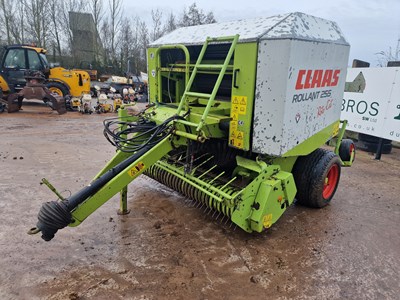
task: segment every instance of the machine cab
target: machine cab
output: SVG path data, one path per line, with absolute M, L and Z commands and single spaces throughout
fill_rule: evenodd
M 43 72 L 47 79 L 48 78 L 49 72 L 49 66 L 45 54 L 45 50 L 41 48 L 35 48 L 35 47 L 16 45 L 18 46 L 7 46 L 5 49 L 3 58 L 1 63 L 1 74 L 8 84 L 11 92 L 18 92 L 25 86 L 26 82 L 24 75 L 26 70 L 35 70 Z

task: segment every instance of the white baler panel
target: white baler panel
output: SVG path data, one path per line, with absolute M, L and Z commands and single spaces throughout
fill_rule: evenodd
M 349 46 L 337 44 L 295 40 L 264 40 L 259 43 L 256 85 L 253 133 L 253 152 L 280 156 L 339 119 L 346 75 Z
M 320 41 L 333 42 L 337 44 L 348 44 L 340 29 L 335 22 L 323 19 L 302 13 L 292 13 L 283 21 L 278 25 L 273 27 L 260 39 L 272 39 L 276 38 L 281 39 L 288 38 L 292 38 L 304 40 Z
M 254 19 L 248 19 L 231 21 L 219 23 L 215 23 L 188 27 L 181 27 L 151 43 L 151 46 L 169 44 L 183 44 L 187 45 L 194 44 L 203 44 L 207 37 L 212 37 L 231 36 L 239 34 L 241 42 L 246 41 L 254 41 L 264 35 L 275 26 L 281 22 L 291 14 L 284 14 L 270 17 L 262 17 Z
M 167 34 L 150 44 L 151 47 L 170 44 L 198 45 L 202 45 L 207 37 L 213 37 L 232 36 L 238 34 L 240 43 L 262 40 L 263 39 L 282 39 L 286 38 L 330 42 L 338 44 L 347 44 L 347 41 L 338 27 L 335 22 L 323 19 L 298 12 L 291 13 L 261 18 L 232 21 L 179 28 Z

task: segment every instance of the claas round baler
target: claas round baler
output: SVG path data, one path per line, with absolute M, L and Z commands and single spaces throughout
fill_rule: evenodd
M 68 226 L 77 226 L 99 207 L 117 193 L 121 192 L 121 213 L 127 213 L 127 185 L 140 174 L 144 174 L 177 191 L 218 217 L 224 217 L 247 232 L 260 232 L 271 227 L 294 201 L 312 207 L 322 207 L 331 202 L 339 183 L 341 167 L 352 165 L 355 153 L 354 144 L 349 140 L 342 140 L 346 122 L 340 120 L 341 105 L 345 82 L 349 50 L 349 45 L 337 25 L 333 22 L 300 13 L 292 13 L 270 17 L 180 28 L 151 43 L 147 51 L 150 105 L 144 110 L 131 116 L 127 106 L 120 108 L 118 120 L 106 120 L 104 130 L 106 137 L 119 151 L 87 186 L 68 198 L 44 203 L 39 213 L 37 226 L 30 233 L 41 232 L 43 239 L 50 240 L 59 229 Z M 323 146 L 332 141 L 336 143 L 334 149 Z

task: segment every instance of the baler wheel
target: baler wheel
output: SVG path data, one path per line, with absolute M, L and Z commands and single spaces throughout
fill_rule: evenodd
M 355 146 L 354 142 L 350 139 L 343 139 L 341 142 L 339 149 L 339 155 L 342 161 L 347 162 L 354 162 L 356 153 Z
M 306 156 L 299 157 L 293 169 L 293 173 L 296 184 L 297 190 L 296 198 L 298 203 L 306 206 L 318 208 L 326 206 L 332 199 L 337 189 L 340 177 L 341 165 L 340 159 L 334 152 L 323 149 L 318 149 Z

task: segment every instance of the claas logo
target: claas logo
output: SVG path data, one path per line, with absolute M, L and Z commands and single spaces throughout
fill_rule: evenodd
M 339 80 L 340 70 L 326 69 L 328 70 L 299 70 L 296 83 L 296 90 L 316 88 L 329 87 L 333 87 L 337 85 Z

